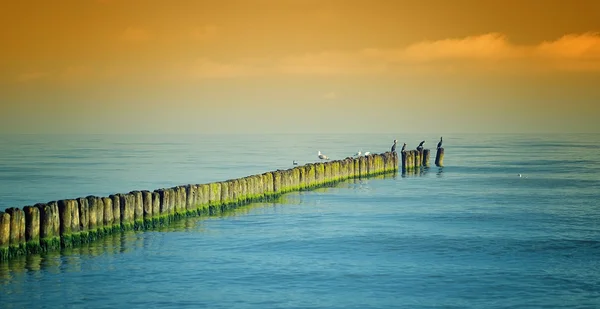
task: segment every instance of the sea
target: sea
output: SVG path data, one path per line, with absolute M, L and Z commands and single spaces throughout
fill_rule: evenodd
M 158 189 L 177 185 L 208 183 L 292 167 L 293 160 L 301 164 L 318 161 L 318 150 L 336 160 L 362 152 L 382 153 L 389 150 L 394 139 L 413 150 L 422 139 L 432 151 L 430 167 L 414 172 L 351 180 L 317 190 L 289 193 L 267 203 L 254 203 L 214 217 L 185 218 L 170 226 L 150 231 L 118 233 L 79 248 L 22 257 L 0 263 L 0 308 L 371 308 L 600 308 L 600 134 L 444 134 L 444 167 L 433 165 L 439 134 L 386 134 L 194 135 L 0 135 L 0 210 L 60 199 Z

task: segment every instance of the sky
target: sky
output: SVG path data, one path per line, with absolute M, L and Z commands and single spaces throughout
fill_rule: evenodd
M 442 0 L 416 1 L 390 0 L 217 0 L 212 1 L 106 0 L 7 0 L 0 3 L 0 133 L 390 133 L 556 133 L 585 132 L 600 133 L 600 5 L 600 1 L 533 1 L 495 0 L 486 1 Z

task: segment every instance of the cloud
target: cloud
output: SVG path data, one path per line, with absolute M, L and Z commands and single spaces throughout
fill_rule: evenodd
M 226 63 L 218 63 L 205 58 L 198 69 L 201 77 L 230 77 L 267 75 L 306 75 L 315 76 L 405 74 L 435 74 L 465 72 L 529 73 L 572 71 L 587 71 L 600 72 L 600 35 L 596 33 L 573 34 L 564 36 L 555 40 L 532 45 L 520 45 L 512 43 L 507 36 L 500 33 L 489 33 L 469 37 L 421 41 L 405 47 L 387 49 L 371 48 L 349 51 L 329 51 L 290 55 L 278 58 L 264 58 L 259 61 L 250 62 L 243 59 L 236 60 Z
M 133 27 L 129 27 L 123 31 L 120 36 L 120 39 L 124 41 L 131 42 L 142 42 L 147 41 L 151 38 L 149 34 L 145 29 Z
M 33 72 L 29 72 L 23 73 L 17 76 L 17 81 L 22 82 L 28 82 L 41 79 L 48 76 L 50 74 L 46 72 L 34 71 Z
M 191 30 L 190 33 L 191 38 L 195 40 L 200 40 L 202 41 L 212 39 L 216 37 L 218 31 L 218 27 L 214 25 L 206 25 L 201 27 L 197 27 Z

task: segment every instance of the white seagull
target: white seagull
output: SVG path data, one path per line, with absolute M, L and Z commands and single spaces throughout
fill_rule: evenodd
M 354 156 L 361 156 L 362 152 L 361 154 L 361 151 L 358 151 Z
M 321 151 L 318 151 L 318 155 L 319 159 L 324 160 L 329 160 L 329 157 L 328 157 L 320 152 Z
M 367 152 L 364 153 L 365 156 L 367 156 L 371 153 L 367 151 Z

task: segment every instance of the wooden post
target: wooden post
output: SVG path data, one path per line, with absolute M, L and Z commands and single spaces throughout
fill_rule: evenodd
M 41 251 L 40 242 L 40 214 L 38 206 L 24 206 L 25 220 L 25 230 L 26 250 L 28 254 L 37 253 Z M 0 238 L 0 249 L 2 246 L 2 241 Z M 2 234 L 1 227 L 0 228 L 0 234 Z
M 10 223 L 11 221 L 10 214 L 6 213 L 7 212 L 0 211 L 0 261 L 8 260 L 9 256 L 10 234 Z
M 427 167 L 429 167 L 430 163 L 430 149 L 424 149 L 423 151 L 422 166 Z
M 436 166 L 441 167 L 443 167 L 444 149 L 443 146 L 442 148 L 438 148 L 437 150 L 435 162 Z

